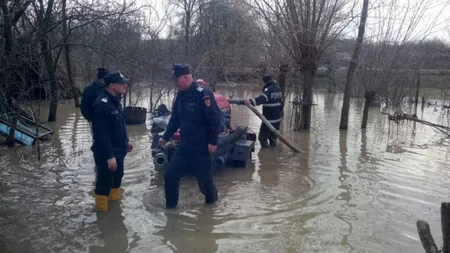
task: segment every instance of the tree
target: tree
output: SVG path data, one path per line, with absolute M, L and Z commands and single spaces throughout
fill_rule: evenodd
M 248 7 L 241 2 L 229 0 L 212 0 L 208 1 L 202 1 L 199 7 L 197 22 L 197 29 L 192 39 L 192 44 L 198 56 L 196 70 L 208 80 L 211 89 L 216 90 L 216 85 L 220 79 L 225 79 L 229 71 L 233 72 L 230 67 L 239 68 L 243 68 L 248 60 L 253 59 L 253 54 L 256 49 L 258 28 L 254 18 L 249 15 Z
M 19 78 L 24 76 L 19 76 L 18 68 L 21 66 L 22 55 L 18 54 L 15 49 L 16 47 L 14 39 L 13 29 L 23 16 L 26 10 L 31 3 L 31 1 L 22 2 L 18 1 L 13 4 L 6 0 L 0 0 L 0 5 L 2 16 L 2 38 L 0 41 L 3 42 L 3 53 L 0 62 L 0 96 L 5 98 L 5 103 L 7 104 L 2 106 L 12 110 L 17 106 L 13 102 L 13 98 L 18 92 L 15 94 L 12 93 L 18 89 L 14 86 Z M 16 113 L 12 117 L 10 130 L 6 142 L 7 145 L 12 146 L 14 145 L 14 139 L 18 118 L 20 115 L 20 109 L 16 107 Z
M 352 19 L 350 14 L 353 7 L 353 3 L 342 0 L 319 0 L 315 1 L 305 0 L 254 0 L 253 3 L 258 14 L 262 16 L 266 24 L 288 53 L 294 64 L 295 69 L 301 73 L 302 77 L 303 88 L 301 112 L 298 112 L 295 129 L 298 130 L 302 129 L 309 130 L 311 123 L 312 90 L 314 82 L 314 77 L 321 56 L 328 46 L 332 42 L 339 36 Z
M 59 90 L 60 88 L 57 81 L 55 66 L 53 60 L 53 52 L 51 48 L 50 39 L 50 31 L 52 24 L 53 16 L 54 0 L 50 0 L 45 4 L 43 0 L 39 0 L 38 3 L 39 4 L 36 9 L 37 13 L 38 29 L 38 34 L 40 45 L 41 53 L 42 53 L 48 77 L 48 81 L 50 84 L 50 103 L 48 119 L 49 122 L 56 121 L 57 108 L 59 99 Z
M 184 40 L 184 62 L 189 63 L 191 55 L 190 52 L 191 39 L 193 30 L 193 25 L 195 17 L 197 13 L 199 0 L 173 0 L 173 4 L 180 8 L 182 11 L 181 15 L 183 20 L 181 20 L 182 24 Z
M 348 129 L 348 118 L 350 102 L 351 90 L 351 85 L 353 77 L 354 71 L 356 70 L 357 64 L 363 43 L 365 29 L 368 12 L 369 0 L 363 0 L 363 4 L 361 16 L 361 20 L 359 26 L 357 39 L 355 47 L 348 71 L 345 85 L 343 106 L 342 108 L 340 124 L 340 129 Z
M 429 9 L 431 5 L 431 1 L 422 1 L 414 4 L 412 1 L 402 2 L 404 8 L 398 8 L 400 4 L 400 0 L 392 0 L 388 6 L 380 2 L 375 3 L 380 6 L 374 6 L 374 11 L 372 12 L 374 23 L 368 25 L 370 40 L 366 40 L 362 48 L 362 56 L 359 60 L 357 77 L 359 93 L 363 95 L 365 100 L 363 118 L 361 127 L 366 128 L 369 109 L 370 104 L 378 97 L 382 98 L 390 103 L 394 107 L 400 109 L 405 97 L 413 91 L 416 85 L 416 74 L 422 65 L 416 50 L 418 46 L 427 36 L 432 27 L 437 20 L 432 18 L 428 24 L 422 19 Z M 422 30 L 418 29 L 419 21 L 423 26 Z
M 80 107 L 79 94 L 74 82 L 74 78 L 72 70 L 71 56 L 70 52 L 69 37 L 70 36 L 68 26 L 68 22 L 69 22 L 67 14 L 67 0 L 62 0 L 62 28 L 63 44 L 65 56 L 67 72 L 68 80 L 71 89 L 75 107 L 78 108 Z

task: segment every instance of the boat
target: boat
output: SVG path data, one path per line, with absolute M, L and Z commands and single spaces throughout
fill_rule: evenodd
M 20 115 L 14 134 L 15 141 L 21 144 L 26 145 L 34 145 L 38 139 L 41 140 L 48 140 L 52 134 L 53 130 L 46 126 L 40 123 L 42 120 L 33 120 L 23 115 Z M 0 135 L 8 136 L 9 134 L 11 125 L 6 116 L 2 115 L 0 118 Z M 39 131 L 35 130 L 37 125 L 38 130 Z
M 226 98 L 216 92 L 214 95 L 218 106 L 222 113 L 222 131 L 218 139 L 217 151 L 213 155 L 213 168 L 216 170 L 228 167 L 242 167 L 246 168 L 251 160 L 254 150 L 254 146 L 256 139 L 256 134 L 246 126 L 237 126 L 233 128 L 231 125 L 231 105 Z M 166 105 L 162 104 L 152 113 L 150 117 L 152 124 L 150 131 L 152 138 L 152 143 L 151 145 L 153 161 L 156 168 L 164 169 L 168 165 L 180 143 L 180 131 L 176 131 L 169 141 L 162 147 L 158 147 L 158 140 L 162 137 L 170 119 L 170 112 Z

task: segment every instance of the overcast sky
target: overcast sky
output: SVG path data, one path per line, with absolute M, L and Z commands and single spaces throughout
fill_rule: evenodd
M 389 16 L 388 6 L 393 4 L 395 13 L 390 17 L 390 23 L 398 28 L 393 29 L 393 33 L 405 34 L 410 22 L 406 22 L 400 29 L 402 17 L 406 14 L 410 20 L 415 15 L 417 10 L 422 10 L 423 17 L 416 27 L 414 34 L 415 38 L 422 38 L 425 33 L 428 39 L 438 38 L 445 41 L 450 42 L 450 29 L 448 25 L 450 22 L 449 4 L 443 0 L 432 1 L 428 0 L 423 1 L 419 0 L 379 0 L 373 1 L 371 0 L 368 20 L 366 28 L 366 38 L 377 39 L 381 24 L 388 24 L 385 18 Z M 148 4 L 152 6 L 158 15 L 153 14 L 153 20 L 161 19 L 166 11 L 171 11 L 173 18 L 178 18 L 176 14 L 178 10 L 168 2 L 178 0 L 137 0 L 143 4 Z M 345 37 L 356 37 L 357 33 L 357 26 L 360 20 L 356 18 L 356 21 L 353 25 L 349 26 L 345 33 Z M 357 0 L 358 12 L 362 4 L 362 0 Z M 168 34 L 166 28 L 164 34 Z M 383 29 L 384 33 L 387 30 Z M 160 22 L 153 22 L 156 24 Z

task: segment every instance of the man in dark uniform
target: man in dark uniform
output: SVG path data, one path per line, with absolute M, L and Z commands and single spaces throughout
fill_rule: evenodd
M 86 87 L 82 94 L 82 98 L 80 108 L 83 116 L 90 124 L 92 120 L 92 114 L 93 104 L 99 95 L 104 89 L 104 84 L 105 86 L 104 80 L 103 78 L 109 73 L 107 69 L 103 68 L 99 68 L 97 73 L 97 77 L 96 80 L 94 80 L 92 84 Z
M 93 130 L 94 143 L 92 148 L 97 169 L 95 195 L 96 207 L 97 211 L 108 211 L 108 200 L 119 200 L 121 194 L 120 189 L 121 183 L 124 173 L 124 159 L 127 153 L 132 151 L 132 146 L 129 142 L 122 107 L 120 101 L 121 97 L 126 91 L 128 79 L 123 77 L 120 72 L 113 72 L 105 77 L 105 89 L 98 97 L 93 104 L 92 124 Z
M 278 84 L 277 85 L 270 75 L 267 74 L 263 76 L 263 80 L 265 84 L 262 94 L 254 99 L 246 100 L 244 104 L 250 104 L 254 106 L 263 105 L 263 115 L 272 125 L 275 129 L 279 130 L 282 116 L 283 104 L 284 106 L 283 96 L 282 92 Z M 277 141 L 277 136 L 271 132 L 269 128 L 262 122 L 258 138 L 263 148 L 276 147 Z
M 172 114 L 169 123 L 163 136 L 159 141 L 159 145 L 164 145 L 173 135 L 178 128 L 180 128 L 181 142 L 165 172 L 165 186 L 166 208 L 174 208 L 178 205 L 179 191 L 179 184 L 180 178 L 186 174 L 190 168 L 195 172 L 196 177 L 200 190 L 205 196 L 205 202 L 208 204 L 214 203 L 218 197 L 217 191 L 213 179 L 212 154 L 216 151 L 220 125 L 220 114 L 213 93 L 205 87 L 202 87 L 193 81 L 189 66 L 182 64 L 174 64 L 171 78 L 175 80 L 178 90 L 172 109 Z

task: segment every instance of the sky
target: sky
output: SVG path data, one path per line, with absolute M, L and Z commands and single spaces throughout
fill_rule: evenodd
M 417 17 L 421 16 L 420 22 L 416 23 L 414 31 L 408 38 L 419 40 L 424 38 L 429 39 L 437 38 L 450 43 L 450 21 L 449 2 L 442 0 L 433 1 L 429 0 L 378 0 L 374 1 L 370 0 L 369 5 L 369 12 L 366 29 L 366 38 L 374 40 L 381 38 L 379 34 L 386 34 L 390 31 L 388 38 L 398 40 L 405 37 L 411 20 L 418 21 Z M 151 5 L 153 9 L 152 16 L 155 24 L 159 24 L 158 20 L 162 19 L 164 15 L 167 11 L 171 12 L 173 17 L 172 22 L 180 17 L 176 13 L 180 10 L 169 3 L 178 0 L 138 0 L 138 3 Z M 355 38 L 357 35 L 359 20 L 357 17 L 354 22 L 345 31 L 344 37 Z M 362 5 L 362 0 L 356 0 L 356 7 L 354 11 L 354 15 L 359 15 Z M 168 35 L 168 25 L 163 31 L 164 36 Z M 408 21 L 402 23 L 402 17 L 406 17 Z M 391 30 L 386 27 L 393 27 Z

